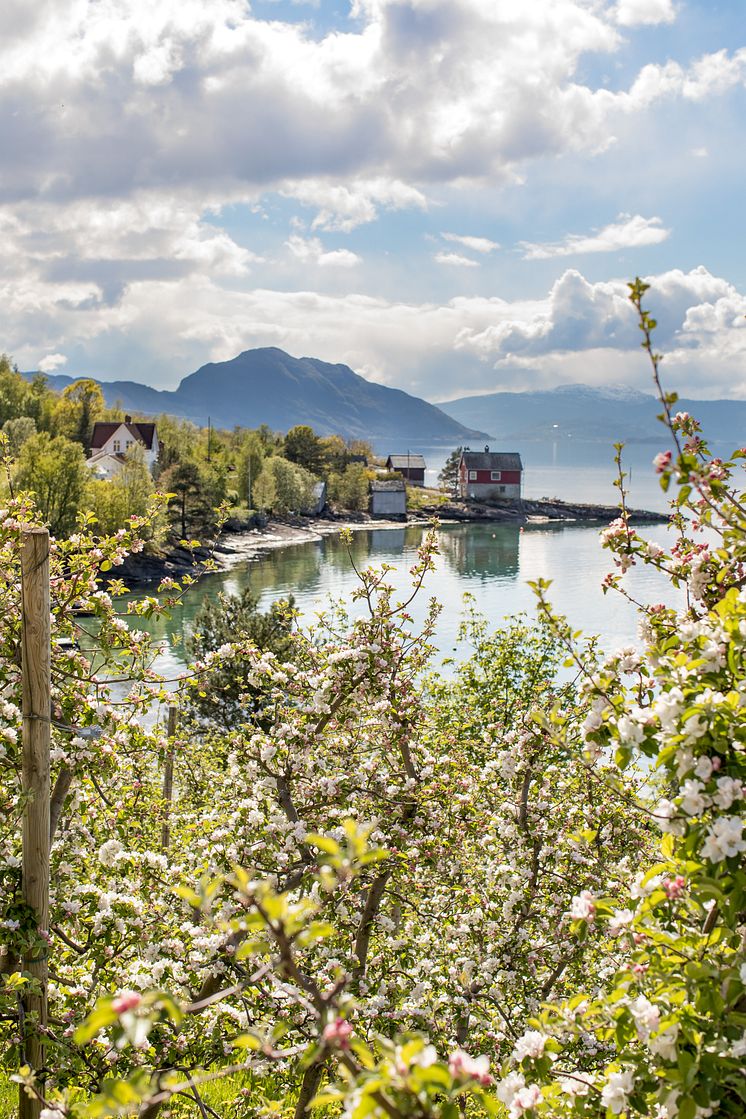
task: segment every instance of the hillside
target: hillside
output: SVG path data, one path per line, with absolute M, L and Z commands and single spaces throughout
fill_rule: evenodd
M 487 428 L 492 439 L 518 446 L 524 443 L 572 441 L 607 445 L 613 442 L 660 444 L 664 432 L 656 417 L 661 407 L 652 395 L 625 388 L 593 388 L 582 385 L 565 385 L 553 390 L 528 392 L 501 392 L 463 398 L 441 403 L 438 407 L 466 426 L 478 425 Z M 706 435 L 714 442 L 741 445 L 746 431 L 746 401 L 680 399 L 675 409 L 689 412 L 701 421 Z
M 312 358 L 294 358 L 276 347 L 247 350 L 230 361 L 207 364 L 183 379 L 175 391 L 159 391 L 133 381 L 100 382 L 108 404 L 120 403 L 128 411 L 151 414 L 165 412 L 205 425 L 209 416 L 214 426 L 229 428 L 239 425 L 254 428 L 263 424 L 282 432 L 297 424 L 308 423 L 320 434 L 337 434 L 391 444 L 413 442 L 449 445 L 486 437 L 482 426 L 466 427 L 434 405 L 401 391 L 368 381 L 343 364 L 331 364 Z M 54 374 L 48 380 L 54 388 L 62 388 L 74 378 Z

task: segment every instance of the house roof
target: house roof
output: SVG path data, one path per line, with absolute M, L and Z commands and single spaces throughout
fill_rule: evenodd
M 92 466 L 105 461 L 106 460 L 115 460 L 122 463 L 126 462 L 126 456 L 120 452 L 116 453 L 112 452 L 99 451 L 91 455 L 87 460 L 87 465 Z
M 519 471 L 523 470 L 520 454 L 515 452 L 492 452 L 488 450 L 480 452 L 467 450 L 462 453 L 461 460 L 468 470 L 490 470 Z
M 371 492 L 405 492 L 404 480 L 387 480 L 385 481 L 372 481 L 370 485 Z
M 387 463 L 393 470 L 416 469 L 426 469 L 426 464 L 424 458 L 421 454 L 413 454 L 392 454 L 388 456 Z
M 91 449 L 95 450 L 103 448 L 107 441 L 122 427 L 133 437 L 145 446 L 148 450 L 152 449 L 156 430 L 156 425 L 152 422 L 127 422 L 123 421 L 115 422 L 103 422 L 99 421 L 94 424 L 91 440 Z

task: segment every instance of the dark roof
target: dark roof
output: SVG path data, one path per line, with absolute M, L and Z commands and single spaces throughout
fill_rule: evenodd
M 395 470 L 410 469 L 426 469 L 426 464 L 424 458 L 421 454 L 392 454 L 388 456 L 387 462 L 387 466 Z
M 99 422 L 94 424 L 91 440 L 91 450 L 101 449 L 120 427 L 124 426 L 128 432 L 148 449 L 152 449 L 156 426 L 153 422 L 127 422 L 123 421 L 113 422 Z
M 386 481 L 372 481 L 370 487 L 372 492 L 402 492 L 406 489 L 403 480 L 388 480 Z
M 495 452 L 485 451 L 479 452 L 467 450 L 462 453 L 462 460 L 468 470 L 484 470 L 519 471 L 523 470 L 520 454 L 515 452 Z

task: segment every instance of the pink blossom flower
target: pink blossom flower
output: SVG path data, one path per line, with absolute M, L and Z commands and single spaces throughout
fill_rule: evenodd
M 574 920 L 584 920 L 591 924 L 595 919 L 596 909 L 594 896 L 589 890 L 584 890 L 573 898 L 569 912 L 570 917 Z
M 679 897 L 683 891 L 686 884 L 685 876 L 678 875 L 673 879 L 667 879 L 661 884 L 669 899 L 674 899 Z
M 130 990 L 126 990 L 119 993 L 112 1001 L 112 1009 L 119 1015 L 131 1010 L 136 1009 L 140 1004 L 142 1000 L 142 996 L 137 992 Z
M 493 1079 L 489 1072 L 489 1059 L 487 1055 L 482 1055 L 476 1058 L 472 1057 L 462 1049 L 457 1049 L 449 1056 L 449 1070 L 454 1077 L 460 1077 L 466 1079 L 474 1079 L 484 1086 L 493 1084 Z
M 349 1040 L 353 1032 L 353 1027 L 349 1022 L 339 1017 L 326 1025 L 322 1033 L 322 1039 L 331 1045 L 335 1045 L 344 1050 L 349 1049 Z
M 657 473 L 664 473 L 670 465 L 672 457 L 671 451 L 666 451 L 660 453 L 653 458 L 653 465 Z

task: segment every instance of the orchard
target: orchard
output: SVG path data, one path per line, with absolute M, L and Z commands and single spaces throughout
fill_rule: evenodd
M 746 724 L 746 499 L 741 491 L 743 449 L 726 462 L 712 457 L 697 423 L 661 389 L 643 283 L 630 286 L 674 449 L 655 463 L 672 500 L 671 547 L 649 544 L 629 524 L 620 467 L 620 517 L 601 534 L 611 560 L 608 593 L 626 593 L 624 574 L 633 564 L 652 564 L 687 595 L 685 607 L 640 602 L 640 646 L 605 655 L 553 613 L 549 586 L 537 583 L 537 618 L 516 618 L 495 633 L 473 613 L 463 623 L 472 653 L 449 677 L 436 670 L 431 640 L 438 603 L 416 630 L 408 612 L 411 596 L 396 599 L 387 570 L 360 570 L 355 609 L 330 608 L 311 629 L 300 626 L 288 603 L 279 645 L 242 635 L 209 648 L 176 680 L 161 679 L 152 667 L 155 649 L 136 618 L 179 608 L 180 587 L 170 583 L 121 611 L 121 586 L 100 579 L 148 534 L 148 517 L 105 539 L 85 517 L 73 537 L 49 542 L 52 631 L 50 906 L 48 928 L 22 899 L 22 823 L 31 806 L 23 777 L 21 550 L 37 510 L 22 493 L 0 517 L 0 878 L 0 1030 L 5 1073 L 17 1083 L 23 1114 L 44 1119 L 92 1119 L 107 1116 L 349 1116 L 353 1119 L 459 1119 L 460 1115 L 684 1118 L 743 1115 L 746 1108 L 746 911 L 743 818 Z M 411 572 L 411 595 L 425 595 L 438 544 L 430 532 Z M 41 1016 L 37 961 L 48 968 L 48 1014 Z M 144 715 L 177 708 L 171 723 Z

